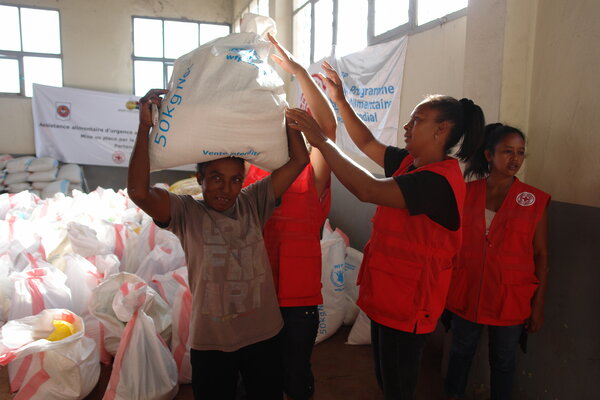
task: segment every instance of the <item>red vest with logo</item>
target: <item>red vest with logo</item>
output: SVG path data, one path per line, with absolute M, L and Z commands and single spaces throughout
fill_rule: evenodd
M 317 305 L 323 302 L 321 292 L 321 261 L 320 230 L 329 212 L 331 200 L 329 187 L 319 199 L 315 186 L 313 166 L 309 164 L 302 172 L 282 196 L 280 206 L 276 208 L 264 228 L 264 238 L 272 269 L 280 306 L 284 307 Z M 244 185 L 248 185 L 267 176 L 269 173 L 252 166 L 248 172 Z
M 486 179 L 468 183 L 465 203 L 463 243 L 456 265 L 447 301 L 447 308 L 461 317 L 472 322 L 489 325 L 506 326 L 522 324 L 531 314 L 531 301 L 539 282 L 535 273 L 533 240 L 537 225 L 542 217 L 550 199 L 549 195 L 516 179 L 513 183 L 500 208 L 494 216 L 487 237 L 485 216 L 486 194 Z
M 358 305 L 373 320 L 385 326 L 402 331 L 422 334 L 431 332 L 435 329 L 437 321 L 443 310 L 451 277 L 452 261 L 460 247 L 462 235 L 461 229 L 452 231 L 433 221 L 425 214 L 411 216 L 407 209 L 378 206 L 374 217 L 371 237 L 364 250 L 364 256 L 359 277 L 360 288 Z M 448 158 L 444 161 L 430 164 L 407 172 L 414 160 L 412 156 L 407 155 L 393 176 L 424 171 L 430 171 L 443 176 L 452 188 L 461 220 L 465 193 L 465 185 L 457 159 Z

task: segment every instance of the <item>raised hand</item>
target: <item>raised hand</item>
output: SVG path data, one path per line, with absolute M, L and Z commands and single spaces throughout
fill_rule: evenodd
M 286 49 L 269 33 L 267 33 L 268 38 L 275 47 L 279 54 L 280 55 L 272 54 L 271 56 L 272 60 L 281 67 L 287 72 L 294 75 L 299 72 L 303 71 L 303 67 L 297 62 L 292 54 Z
M 298 108 L 286 110 L 286 118 L 287 124 L 291 129 L 303 132 L 306 138 L 311 145 L 318 148 L 323 142 L 327 141 L 327 137 L 323 132 L 318 124 L 312 116 L 311 116 L 305 111 Z
M 343 87 L 343 83 L 338 73 L 328 62 L 324 61 L 322 67 L 325 73 L 325 76 L 322 75 L 327 89 L 327 92 L 332 101 L 336 103 L 345 99 Z
M 152 113 L 152 109 L 151 105 L 156 104 L 160 108 L 162 100 L 160 96 L 169 92 L 165 89 L 150 89 L 139 101 L 139 116 L 140 126 L 149 127 L 153 126 Z

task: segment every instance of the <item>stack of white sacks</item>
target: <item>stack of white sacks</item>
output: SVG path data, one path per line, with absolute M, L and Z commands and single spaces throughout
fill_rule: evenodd
M 9 155 L 5 154 L 0 156 L 0 191 L 6 191 L 10 193 L 18 193 L 26 190 L 44 199 L 50 197 L 59 192 L 69 194 L 74 190 L 82 191 L 82 174 L 80 166 L 76 164 L 68 164 L 60 165 L 59 161 L 50 157 L 41 157 L 25 156 L 14 158 Z

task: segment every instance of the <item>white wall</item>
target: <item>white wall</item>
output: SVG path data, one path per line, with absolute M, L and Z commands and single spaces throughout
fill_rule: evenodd
M 60 11 L 62 45 L 64 86 L 119 93 L 133 93 L 132 49 L 132 16 L 156 16 L 181 19 L 185 18 L 207 22 L 230 23 L 233 13 L 233 0 L 104 0 L 100 1 L 86 0 L 36 0 L 16 1 L 12 0 L 12 4 L 25 6 L 53 8 Z M 12 96 L 1 96 L 0 107 L 3 111 L 0 115 L 0 153 L 35 153 L 30 99 Z

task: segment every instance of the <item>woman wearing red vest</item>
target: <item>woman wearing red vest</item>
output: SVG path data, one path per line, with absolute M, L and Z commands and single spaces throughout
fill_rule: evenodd
M 450 398 L 459 398 L 464 395 L 471 363 L 484 325 L 488 326 L 491 374 L 491 400 L 510 399 L 514 374 L 516 351 L 522 331 L 537 332 L 543 323 L 543 307 L 548 274 L 547 235 L 547 207 L 550 199 L 549 195 L 520 181 L 515 175 L 522 165 L 525 155 L 525 137 L 518 129 L 500 124 L 491 124 L 486 127 L 485 140 L 476 156 L 467 165 L 465 176 L 474 176 L 482 179 L 468 183 L 465 202 L 463 240 L 449 292 L 446 308 L 453 313 L 451 323 L 453 335 L 445 387 Z
M 465 186 L 457 159 L 446 156 L 450 149 L 463 139 L 458 155 L 462 159 L 468 159 L 483 134 L 483 115 L 480 108 L 468 99 L 457 100 L 451 97 L 439 95 L 429 96 L 414 109 L 408 122 L 404 125 L 406 148 L 402 149 L 380 143 L 362 122 L 346 100 L 340 77 L 330 65 L 324 64 L 329 97 L 337 104 L 347 130 L 359 149 L 385 169 L 386 178 L 378 179 L 355 163 L 342 152 L 322 133 L 314 120 L 300 110 L 288 110 L 287 116 L 292 126 L 304 132 L 310 143 L 319 149 L 339 181 L 362 201 L 377 204 L 371 237 L 364 250 L 365 254 L 358 281 L 360 285 L 358 305 L 370 317 L 376 376 L 386 399 L 413 399 L 422 351 L 428 333 L 432 332 L 443 309 L 451 276 L 452 260 L 461 246 L 461 217 L 465 192 Z
M 271 265 L 284 326 L 280 334 L 281 340 L 284 382 L 284 391 L 290 400 L 308 400 L 314 394 L 314 378 L 312 373 L 310 360 L 317 333 L 319 321 L 317 306 L 323 302 L 321 294 L 321 259 L 320 232 L 330 208 L 330 169 L 318 149 L 311 149 L 310 162 L 281 198 L 281 203 L 273 213 L 264 228 L 264 239 Z M 325 95 L 316 85 L 309 73 L 272 37 L 269 37 L 281 56 L 273 58 L 285 71 L 295 76 L 298 81 L 307 104 L 322 130 L 334 141 L 337 124 L 332 107 Z M 244 187 L 263 178 L 269 173 L 251 165 L 244 182 Z

